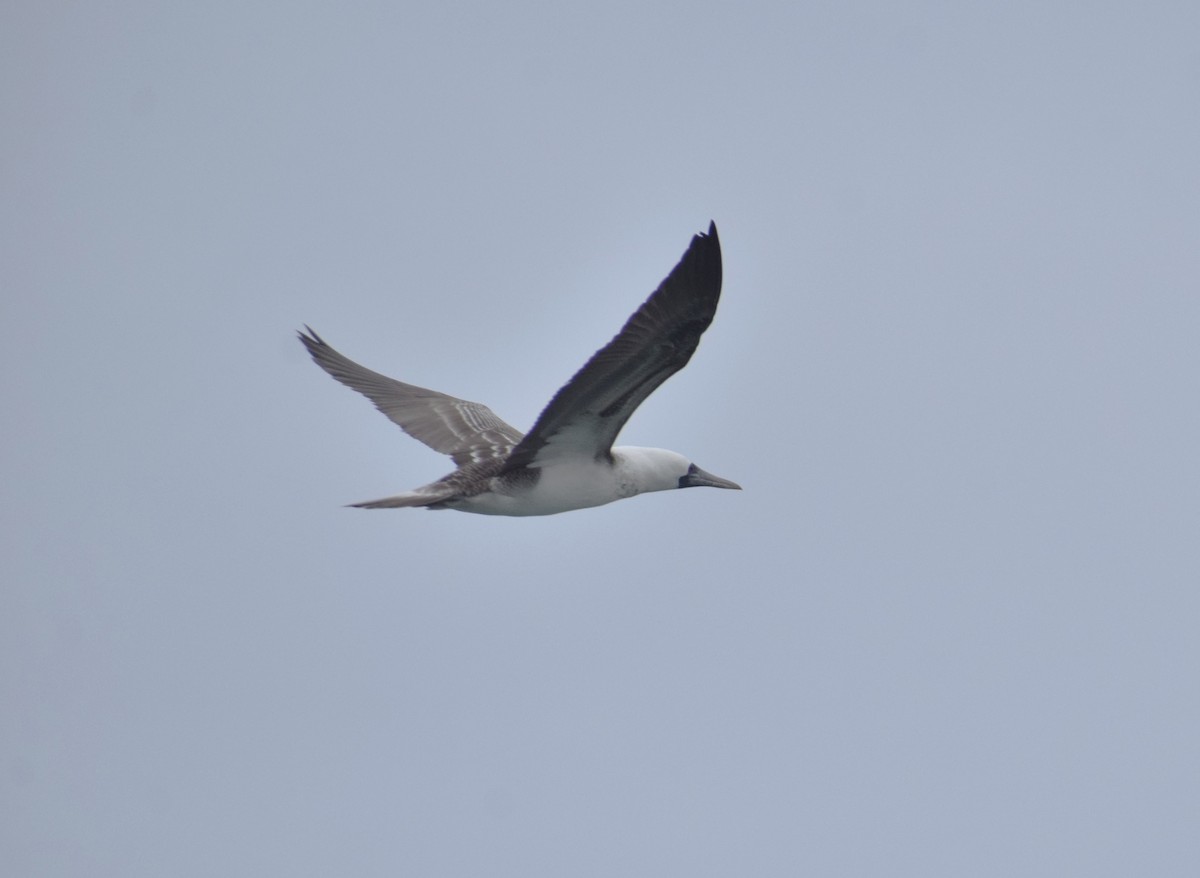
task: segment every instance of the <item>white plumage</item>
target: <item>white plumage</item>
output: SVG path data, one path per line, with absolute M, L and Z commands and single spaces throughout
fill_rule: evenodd
M 596 353 L 552 399 L 527 435 L 498 418 L 488 407 L 391 379 L 347 359 L 309 329 L 299 335 L 314 360 L 334 378 L 370 398 L 376 407 L 408 434 L 453 459 L 458 469 L 437 481 L 403 494 L 352 505 L 365 508 L 422 507 L 509 516 L 543 515 L 600 505 L 642 493 L 694 486 L 740 489 L 736 483 L 708 474 L 678 453 L 657 448 L 613 447 L 613 441 L 632 413 L 653 391 L 688 362 L 715 313 L 722 282 L 721 253 L 715 226 L 710 223 L 708 233 L 695 235 L 683 258 L 610 343 Z

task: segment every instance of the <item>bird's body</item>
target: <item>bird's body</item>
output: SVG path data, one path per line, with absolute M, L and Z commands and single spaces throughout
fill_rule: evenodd
M 642 493 L 692 486 L 739 488 L 735 483 L 705 473 L 680 454 L 659 448 L 613 447 L 614 439 L 630 415 L 651 392 L 687 363 L 715 312 L 721 285 L 721 256 L 715 226 L 710 224 L 708 235 L 696 235 L 683 259 L 608 345 L 601 349 L 552 399 L 528 434 L 521 434 L 482 405 L 400 382 L 366 369 L 337 352 L 310 330 L 299 336 L 315 361 L 336 379 L 369 397 L 378 409 L 415 438 L 452 458 L 459 468 L 439 480 L 406 493 L 353 505 L 366 508 L 421 507 L 510 516 L 544 515 L 601 505 Z
M 682 456 L 660 449 L 618 447 L 612 449 L 612 461 L 587 459 L 552 462 L 540 467 L 528 467 L 501 475 L 487 475 L 487 464 L 464 474 L 467 478 L 455 479 L 453 499 L 428 504 L 426 491 L 441 494 L 443 480 L 409 494 L 361 505 L 373 506 L 410 505 L 407 500 L 418 499 L 432 508 L 448 508 L 488 515 L 537 516 L 602 505 L 649 491 L 679 487 L 680 472 L 686 473 L 689 464 Z

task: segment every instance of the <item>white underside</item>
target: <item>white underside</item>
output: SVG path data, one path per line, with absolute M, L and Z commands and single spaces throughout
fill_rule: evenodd
M 540 475 L 532 489 L 509 494 L 494 490 L 454 503 L 449 507 L 459 511 L 490 515 L 529 516 L 547 515 L 606 504 L 642 493 L 677 488 L 680 476 L 686 471 L 687 461 L 679 455 L 661 450 L 625 447 L 612 449 L 613 463 L 587 458 L 557 458 L 539 467 Z
M 640 493 L 631 484 L 622 482 L 615 469 L 607 464 L 588 462 L 585 466 L 576 462 L 571 465 L 557 464 L 541 468 L 540 477 L 532 490 L 506 495 L 495 490 L 454 503 L 451 507 L 460 511 L 491 515 L 528 516 L 548 515 L 578 509 L 602 505 Z

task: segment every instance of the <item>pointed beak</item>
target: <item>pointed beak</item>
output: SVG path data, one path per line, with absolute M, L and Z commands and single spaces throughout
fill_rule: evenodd
M 711 474 L 695 466 L 694 472 L 690 472 L 681 482 L 681 487 L 688 487 L 703 486 L 730 489 L 741 490 L 741 486 L 734 482 Z

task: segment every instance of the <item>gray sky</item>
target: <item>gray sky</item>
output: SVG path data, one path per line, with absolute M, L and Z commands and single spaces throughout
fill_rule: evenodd
M 1200 345 L 1200 13 L 1194 3 L 752 4 L 291 4 L 9 3 L 0 15 L 0 273 L 4 312 L 0 631 L 0 871 L 35 876 L 1129 876 L 1194 876 L 1200 866 Z M 661 279 L 711 217 L 721 230 L 726 265 L 723 306 L 691 365 L 656 393 L 630 423 L 621 441 L 677 449 L 745 491 L 680 491 L 539 520 L 341 507 L 434 480 L 450 467 L 311 364 L 293 334 L 306 321 L 349 357 L 399 378 L 486 403 L 521 428 Z

